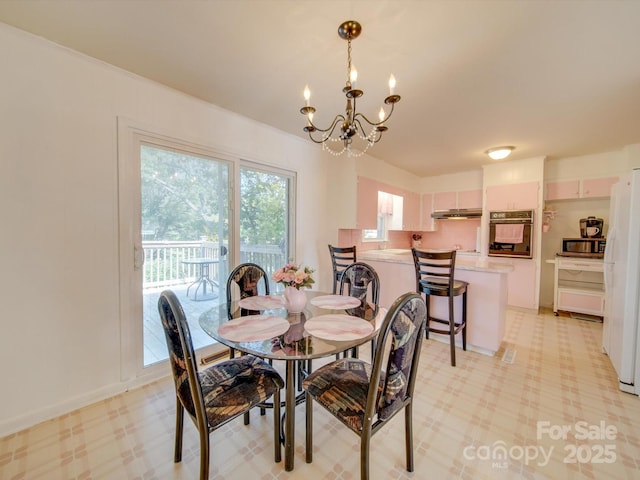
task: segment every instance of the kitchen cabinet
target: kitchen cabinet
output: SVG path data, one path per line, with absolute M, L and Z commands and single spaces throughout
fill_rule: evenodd
M 421 229 L 420 220 L 420 210 L 421 206 L 420 201 L 420 195 L 413 192 L 405 192 L 403 196 L 404 200 L 403 213 L 403 230 L 410 231 L 417 231 Z
M 444 210 L 448 210 L 457 208 L 457 196 L 456 192 L 437 192 L 433 194 L 433 211 Z
M 507 304 L 512 307 L 522 308 L 529 310 L 538 310 L 539 304 L 537 293 L 537 271 L 535 259 L 502 258 L 496 257 L 491 257 L 491 261 L 497 263 L 512 264 L 513 270 L 508 274 L 507 299 Z
M 600 316 L 604 316 L 604 306 L 603 259 L 588 259 L 564 257 L 556 257 L 555 262 L 554 289 L 554 312 L 557 316 L 559 311 L 565 311 Z
M 609 177 L 605 178 L 587 179 L 582 180 L 582 189 L 581 193 L 583 198 L 610 197 L 612 185 L 618 181 L 618 177 Z
M 422 194 L 422 218 L 421 231 L 436 231 L 436 224 L 435 219 L 431 217 L 431 215 L 434 209 L 433 206 L 433 197 L 434 195 L 430 193 Z
M 546 200 L 572 199 L 579 198 L 580 194 L 580 180 L 573 180 L 571 181 L 567 181 L 549 182 L 546 186 Z
M 546 183 L 546 191 L 545 198 L 547 201 L 585 198 L 605 198 L 610 196 L 611 189 L 612 185 L 618 181 L 618 177 L 607 177 L 601 178 L 582 179 L 550 182 Z
M 475 189 L 477 190 L 461 191 L 457 192 L 457 208 L 464 209 L 468 209 L 475 208 L 482 209 L 482 189 Z
M 481 188 L 476 190 L 445 192 L 438 192 L 433 194 L 433 210 L 467 209 L 472 208 L 482 208 L 482 192 Z
M 491 211 L 502 210 L 523 210 L 537 209 L 539 184 L 538 182 L 529 182 L 513 184 L 495 185 L 487 187 L 486 192 L 486 202 L 487 210 Z

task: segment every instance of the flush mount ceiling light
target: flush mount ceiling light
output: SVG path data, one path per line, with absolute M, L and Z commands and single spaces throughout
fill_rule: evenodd
M 396 103 L 400 101 L 401 97 L 395 94 L 396 79 L 391 75 L 389 81 L 389 95 L 385 98 L 384 103 L 391 106 L 389 112 L 385 113 L 384 106 L 380 109 L 378 122 L 373 122 L 356 110 L 356 99 L 363 95 L 363 91 L 356 89 L 357 72 L 351 61 L 351 41 L 359 36 L 362 30 L 361 25 L 356 21 L 350 20 L 342 23 L 338 29 L 338 33 L 341 38 L 347 41 L 347 76 L 346 85 L 342 90 L 347 99 L 345 113 L 336 115 L 329 127 L 325 129 L 320 128 L 313 123 L 313 116 L 317 109 L 309 104 L 310 94 L 309 86 L 305 86 L 304 95 L 306 106 L 302 107 L 300 112 L 307 117 L 307 124 L 304 128 L 312 141 L 322 145 L 324 149 L 335 155 L 339 155 L 345 152 L 350 156 L 360 156 L 381 139 L 382 133 L 389 129 L 384 124 L 391 116 Z M 357 139 L 361 140 L 362 147 L 358 149 L 354 148 L 353 141 Z M 339 144 L 337 149 L 328 146 L 329 142 Z M 364 125 L 372 128 L 368 134 L 364 130 Z M 335 129 L 339 126 L 339 130 Z
M 515 148 L 514 146 L 500 146 L 502 147 L 497 147 L 489 149 L 485 152 L 492 160 L 501 160 L 505 158 L 510 155 Z

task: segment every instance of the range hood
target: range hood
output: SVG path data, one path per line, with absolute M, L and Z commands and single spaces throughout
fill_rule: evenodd
M 482 216 L 482 210 L 478 208 L 476 209 L 461 209 L 439 210 L 435 211 L 431 214 L 432 218 L 439 219 L 459 219 L 478 218 Z

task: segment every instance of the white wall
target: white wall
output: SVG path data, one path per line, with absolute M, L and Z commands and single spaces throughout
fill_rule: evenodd
M 0 23 L 0 63 L 2 67 L 2 86 L 0 90 L 0 155 L 2 166 L 0 177 L 0 208 L 2 225 L 0 245 L 0 290 L 3 304 L 0 364 L 4 366 L 0 404 L 0 436 L 126 389 L 130 386 L 121 382 L 118 252 L 117 118 L 121 116 L 165 134 L 207 146 L 230 155 L 298 171 L 297 261 L 325 267 L 328 255 L 326 247 L 339 227 L 325 211 L 328 176 L 334 161 L 312 143 L 190 97 Z M 319 288 L 330 288 L 330 275 L 322 276 L 326 268 L 318 268 Z

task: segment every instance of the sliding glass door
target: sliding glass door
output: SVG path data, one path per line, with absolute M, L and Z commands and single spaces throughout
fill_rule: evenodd
M 229 259 L 230 165 L 224 161 L 194 153 L 152 144 L 140 143 L 141 236 L 144 259 L 142 270 L 143 325 L 144 366 L 167 359 L 166 345 L 157 309 L 158 296 L 163 289 L 171 289 L 178 295 L 190 324 L 195 349 L 212 344 L 212 339 L 202 331 L 198 324 L 199 314 L 217 305 L 223 299 Z

